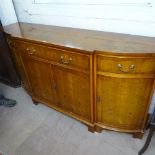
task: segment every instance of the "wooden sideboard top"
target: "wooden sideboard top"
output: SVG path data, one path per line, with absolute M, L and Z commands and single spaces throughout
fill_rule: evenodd
M 43 42 L 72 48 L 77 49 L 93 52 L 94 50 L 107 52 L 122 53 L 146 53 L 155 54 L 155 38 L 153 37 L 147 37 L 132 35 L 115 33 L 98 31 L 79 29 L 54 26 L 43 25 L 39 24 L 23 23 L 16 23 L 4 27 L 4 31 L 9 34 L 10 34 L 14 37 L 26 39 Z

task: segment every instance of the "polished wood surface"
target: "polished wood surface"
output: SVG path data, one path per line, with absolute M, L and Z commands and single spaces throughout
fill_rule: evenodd
M 32 97 L 34 103 L 41 102 L 57 110 L 75 118 L 86 124 L 91 128 L 93 128 L 93 102 L 92 104 L 93 99 L 92 88 L 93 87 L 92 80 L 92 54 L 83 53 L 79 52 L 80 53 L 70 50 L 64 50 L 57 48 L 25 41 L 19 39 L 15 39 L 11 37 L 8 37 L 11 43 L 13 54 L 18 69 L 21 73 L 22 80 L 25 88 L 29 93 Z
M 47 43 L 75 49 L 79 49 L 87 51 L 92 52 L 95 50 L 108 52 L 123 53 L 155 53 L 155 38 L 151 37 L 146 37 L 138 36 L 123 34 L 114 33 L 97 31 L 87 30 L 81 29 L 67 28 L 55 26 L 51 26 L 38 24 L 22 23 L 16 23 L 4 27 L 5 32 L 11 34 L 12 36 L 24 39 L 33 40 L 41 42 L 46 44 Z
M 20 52 L 30 55 L 32 55 L 36 57 L 41 58 L 57 63 L 64 64 L 70 66 L 74 68 L 75 68 L 90 72 L 89 71 L 90 69 L 89 60 L 89 56 L 85 55 L 86 54 L 72 52 L 71 50 L 65 50 L 57 48 L 50 47 L 48 46 L 44 46 L 28 42 L 18 40 L 18 41 L 15 42 L 17 43 L 15 44 L 20 45 Z
M 28 79 L 28 75 L 26 74 L 24 65 L 22 60 L 21 57 L 20 51 L 16 43 L 10 40 L 12 39 L 9 37 L 8 37 L 10 44 L 10 46 L 12 50 L 12 55 L 15 62 L 16 66 L 17 69 L 20 74 L 20 76 L 22 81 L 22 85 L 28 92 L 32 92 L 32 91 L 29 80 Z
M 25 88 L 32 97 L 34 103 L 41 102 L 82 122 L 88 125 L 88 130 L 92 132 L 100 132 L 104 129 L 133 133 L 134 137 L 141 138 L 144 132 L 147 119 L 147 114 L 155 86 L 155 38 L 144 37 L 112 33 L 84 30 L 34 24 L 20 23 L 18 24 L 13 24 L 5 27 L 5 31 L 8 35 L 12 49 L 14 58 L 18 69 L 21 75 L 23 84 Z
M 146 111 L 148 98 L 150 94 L 151 88 L 153 84 L 153 79 L 147 79 L 137 78 L 133 79 L 127 78 L 112 77 L 108 77 L 100 75 L 97 75 L 97 117 L 96 122 L 108 126 L 130 130 L 137 130 L 143 128 L 142 125 L 144 118 L 144 114 Z
M 121 54 L 117 55 L 113 54 L 109 55 L 102 54 L 102 52 L 95 53 L 95 66 L 94 70 L 95 74 L 94 76 L 95 80 L 95 122 L 98 127 L 106 128 L 118 131 L 135 132 L 134 137 L 142 138 L 144 131 L 148 108 L 150 103 L 150 98 L 152 97 L 154 86 L 154 77 L 155 79 L 154 66 L 155 58 L 153 57 L 128 55 L 125 56 Z M 135 67 L 131 69 L 129 66 L 134 65 Z M 122 64 L 122 67 L 118 66 L 118 64 Z
M 63 67 L 51 66 L 53 74 L 54 79 L 56 86 L 58 101 L 60 105 L 61 108 L 71 113 L 75 114 L 84 119 L 91 121 L 91 110 L 90 94 L 89 89 L 90 91 L 89 76 L 90 75 L 85 75 L 81 73 L 62 68 Z
M 123 73 L 138 74 L 138 73 L 143 74 L 147 73 L 150 74 L 154 74 L 155 72 L 155 58 L 151 57 L 128 57 L 124 56 L 120 57 L 116 56 L 112 56 L 112 55 L 108 57 L 100 56 L 101 55 L 97 56 L 97 71 L 102 72 L 118 73 L 119 74 Z M 134 66 L 133 67 L 133 68 L 130 67 Z
M 22 60 L 26 71 L 28 75 L 31 86 L 33 93 L 34 96 L 44 98 L 42 99 L 46 99 L 50 101 L 54 104 L 56 104 L 58 103 L 56 97 L 56 93 L 54 88 L 54 84 L 53 80 L 50 76 L 50 64 L 46 63 L 36 59 L 33 59 L 33 57 L 22 55 Z
M 33 96 L 41 98 L 47 100 L 51 103 L 51 106 L 53 104 L 62 109 L 78 116 L 89 121 L 91 121 L 91 110 L 89 90 L 90 90 L 89 81 L 89 75 L 84 75 L 84 74 L 57 66 L 49 64 L 31 56 L 23 55 L 22 56 L 22 60 L 25 68 L 28 75 L 31 86 L 33 92 Z

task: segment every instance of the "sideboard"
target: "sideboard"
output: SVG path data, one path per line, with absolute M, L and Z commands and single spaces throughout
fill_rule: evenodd
M 132 133 L 135 138 L 142 138 L 145 130 L 147 119 L 147 114 L 154 90 L 155 84 L 155 38 L 105 32 L 68 28 L 26 23 L 16 23 L 4 27 L 4 30 L 7 35 L 14 59 L 22 80 L 23 86 L 31 96 L 34 103 L 42 103 L 82 122 L 88 126 L 88 130 L 92 132 L 100 132 L 104 129 Z

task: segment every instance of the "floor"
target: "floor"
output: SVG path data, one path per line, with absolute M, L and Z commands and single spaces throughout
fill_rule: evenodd
M 147 134 L 147 132 L 144 137 L 143 140 L 133 139 L 131 135 L 123 133 L 108 131 L 104 131 L 101 133 L 91 133 L 87 131 L 87 127 L 79 122 L 45 106 L 41 104 L 37 105 L 32 104 L 31 98 L 27 94 L 22 88 L 13 88 L 0 84 L 0 92 L 3 92 L 4 95 L 10 98 L 18 100 L 18 106 L 11 108 L 0 107 L 0 151 L 5 153 L 5 155 L 108 155 L 137 155 L 138 150 L 142 147 L 145 141 Z M 154 155 L 155 149 L 155 134 L 148 150 L 144 155 Z

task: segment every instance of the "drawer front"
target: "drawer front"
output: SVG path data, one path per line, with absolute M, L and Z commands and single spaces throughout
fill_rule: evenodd
M 131 58 L 126 57 L 121 58 L 117 57 L 109 57 L 97 55 L 97 71 L 102 72 L 103 72 L 120 73 L 126 73 L 130 74 L 139 73 L 143 73 L 154 74 L 155 72 L 155 58 L 149 58 L 145 57 Z
M 48 60 L 65 65 L 73 67 L 84 70 L 88 71 L 90 68 L 90 59 L 89 55 L 86 55 L 81 53 L 77 53 L 69 51 L 63 50 L 56 48 L 54 48 L 42 45 L 35 44 L 26 42 L 18 41 L 18 47 L 20 52 L 33 56 L 40 58 L 42 58 Z

